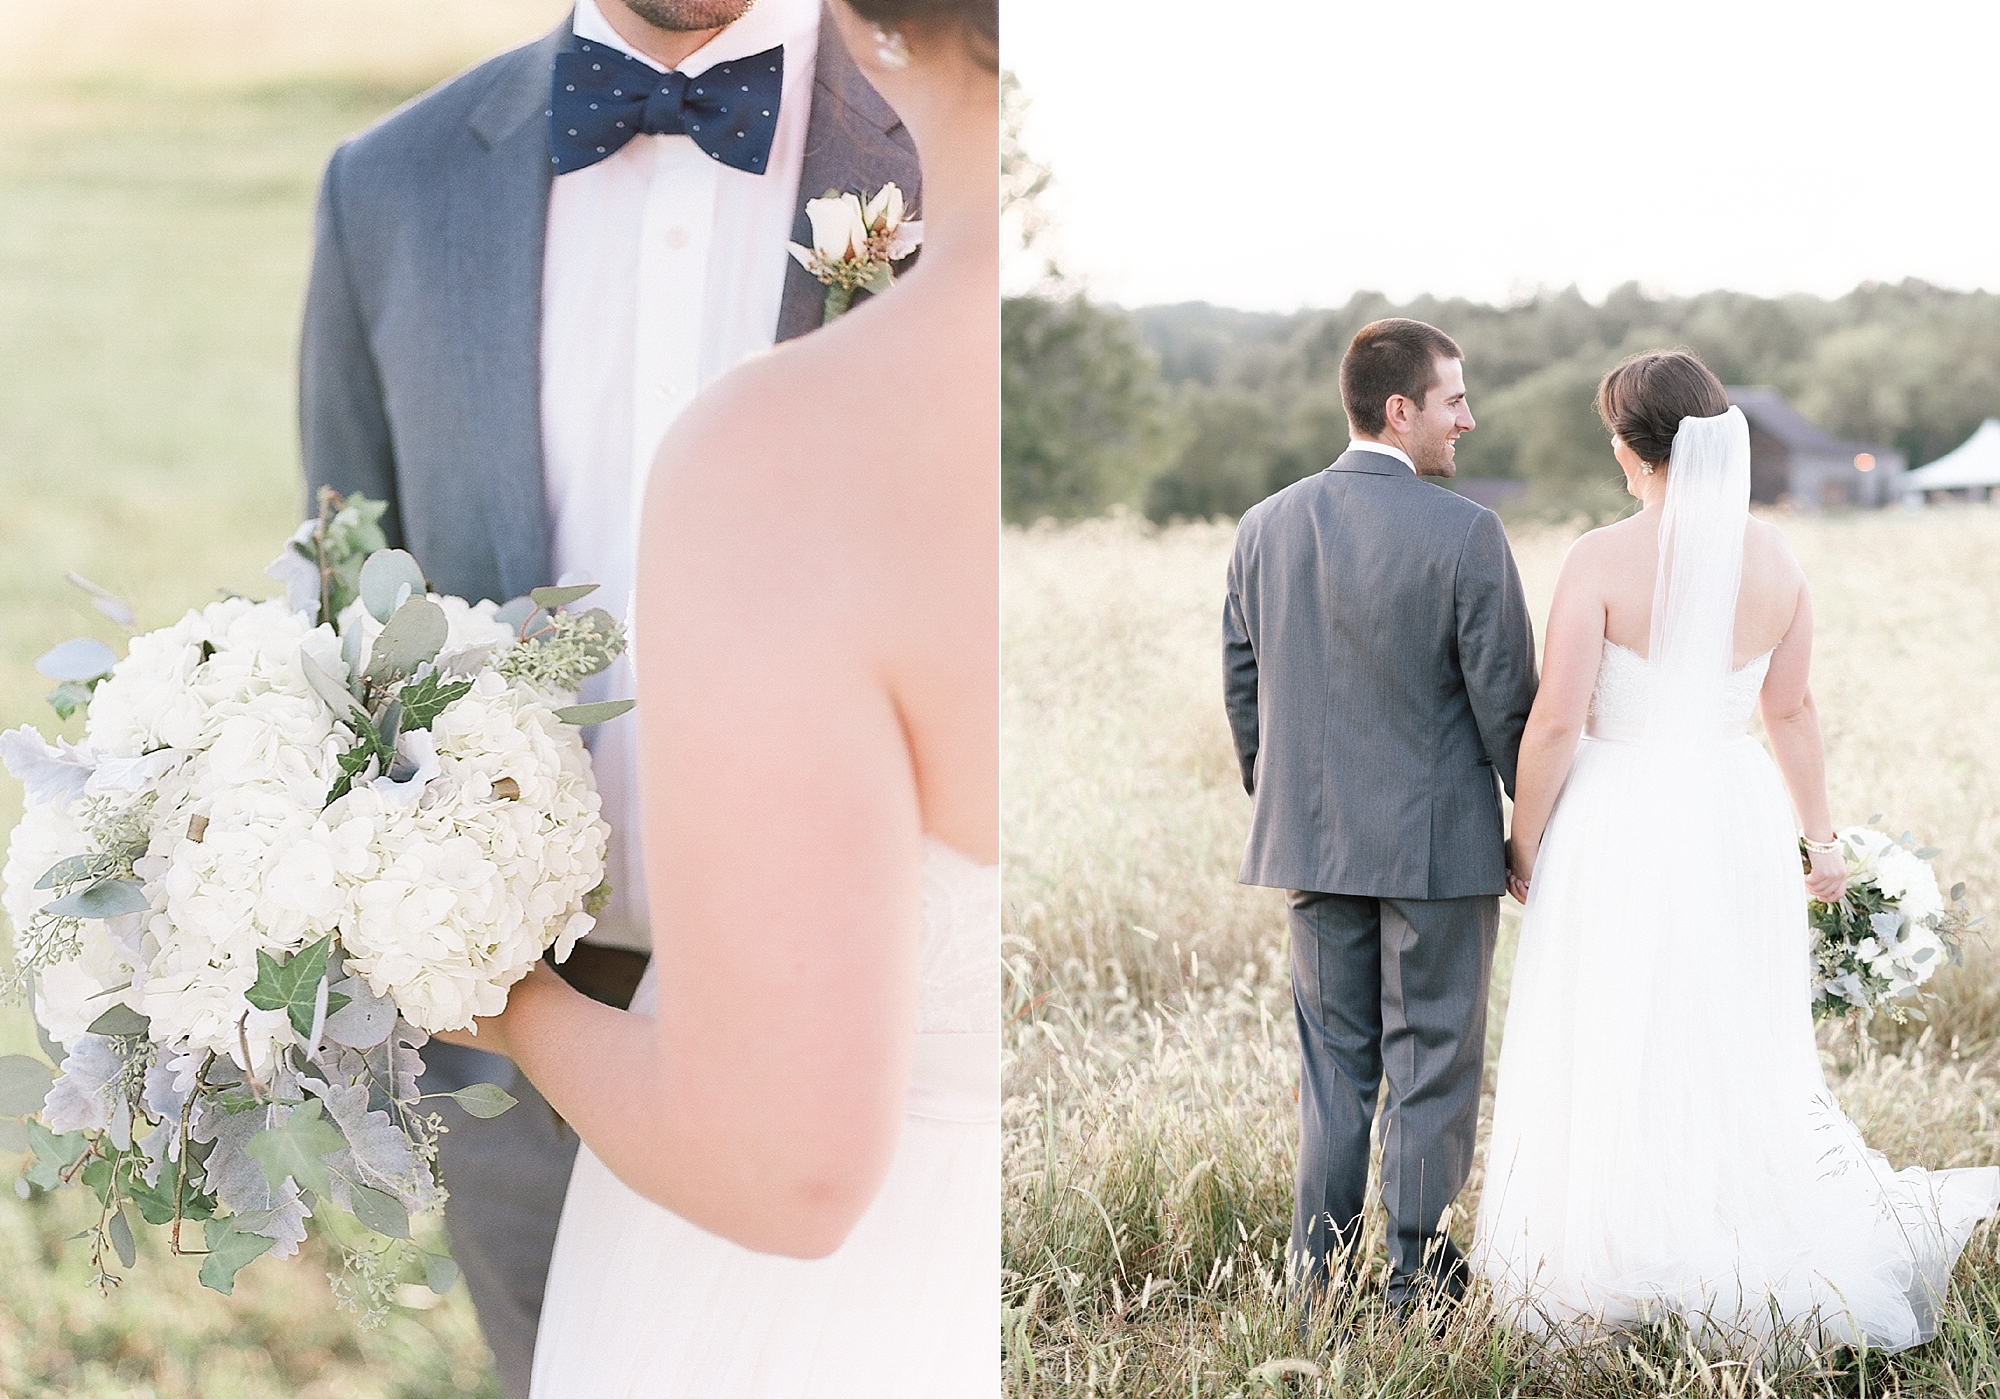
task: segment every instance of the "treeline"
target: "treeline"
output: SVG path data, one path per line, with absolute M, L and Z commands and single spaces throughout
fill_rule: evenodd
M 1692 348 L 1727 384 L 1776 386 L 1809 418 L 1841 437 L 1898 447 L 1917 466 L 1959 445 L 1985 417 L 2000 415 L 2000 295 L 1946 291 L 1908 280 L 1895 286 L 1866 285 L 1834 301 L 1798 295 L 1774 300 L 1727 292 L 1657 299 L 1628 284 L 1595 306 L 1571 288 L 1507 307 L 1425 297 L 1403 306 L 1363 293 L 1338 310 L 1286 314 L 1241 312 L 1200 303 L 1121 310 L 1057 291 L 1008 299 L 1003 306 L 1003 445 L 1005 513 L 1013 521 L 1091 515 L 1123 503 L 1156 519 L 1238 514 L 1265 495 L 1328 464 L 1348 440 L 1337 384 L 1337 364 L 1355 330 L 1388 314 L 1419 318 L 1447 330 L 1465 350 L 1468 397 L 1479 427 L 1458 444 L 1460 476 L 1516 479 L 1526 486 L 1515 508 L 1535 513 L 1613 513 L 1627 505 L 1592 399 L 1601 374 L 1629 352 L 1672 346 Z

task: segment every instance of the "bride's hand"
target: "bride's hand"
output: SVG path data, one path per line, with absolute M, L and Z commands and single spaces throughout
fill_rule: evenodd
M 1527 847 L 1517 839 L 1508 841 L 1507 852 L 1508 871 L 1507 876 L 1508 892 L 1525 906 L 1539 849 Z
M 525 977 L 511 988 L 507 1005 L 499 1015 L 477 1019 L 473 1028 L 438 1032 L 432 1035 L 433 1039 L 449 1044 L 513 1057 L 507 1031 L 510 1021 L 518 1018 L 516 1011 L 521 1002 L 545 989 L 549 983 L 567 990 L 558 973 L 546 962 L 538 960 Z
M 1810 896 L 1819 902 L 1833 904 L 1844 896 L 1848 874 L 1846 862 L 1843 856 L 1837 852 L 1811 852 L 1810 867 L 1804 878 Z

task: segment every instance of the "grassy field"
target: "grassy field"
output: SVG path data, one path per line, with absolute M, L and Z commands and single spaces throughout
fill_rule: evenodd
M 1011 1003 L 1006 1061 L 1005 1360 L 1009 1395 L 1620 1395 L 2000 1395 L 2000 1264 L 1992 1225 L 1975 1237 L 1957 1276 L 1940 1340 L 1898 1357 L 1835 1355 L 1765 1374 L 1701 1358 L 1667 1332 L 1589 1366 L 1542 1354 L 1495 1323 L 1475 1297 L 1434 1341 L 1400 1331 L 1364 1306 L 1342 1341 L 1300 1345 L 1280 1285 L 1295 1155 L 1297 1054 L 1286 969 L 1282 895 L 1234 883 L 1248 815 L 1220 706 L 1219 607 L 1231 530 L 1215 525 L 1154 530 L 1124 519 L 1009 533 L 1004 545 L 1005 952 Z M 1813 582 L 1818 633 L 1814 685 L 1826 730 L 1834 810 L 1844 824 L 1878 813 L 1946 850 L 1939 867 L 1981 908 L 2000 909 L 2000 510 L 1965 509 L 1782 520 Z M 1896 1165 L 2000 1164 L 2000 948 L 1973 944 L 1967 968 L 1939 979 L 1947 1002 L 1926 1029 L 1879 1035 L 1872 1051 L 1829 1034 L 1823 1054 L 1841 1103 Z M 1570 530 L 1520 530 L 1513 541 L 1536 617 L 1543 616 Z M 1489 1076 L 1502 1029 L 1518 907 L 1506 901 L 1490 1025 Z M 1480 1182 L 1475 1172 L 1452 1226 L 1464 1243 Z
M 26 722 L 60 733 L 30 662 L 52 643 L 79 632 L 117 638 L 61 575 L 72 568 L 132 598 L 150 627 L 229 588 L 260 596 L 276 589 L 260 573 L 300 514 L 302 498 L 294 424 L 295 349 L 318 171 L 336 141 L 464 63 L 544 30 L 567 7 L 549 0 L 356 0 L 305 10 L 224 0 L 115 0 L 83 9 L 0 0 L 0 495 L 0 729 Z M 0 1396 L 432 1396 L 497 1394 L 464 1289 L 425 1311 L 405 1310 L 371 1333 L 333 1309 L 323 1257 L 255 1264 L 231 1300 L 197 1288 L 191 1263 L 148 1248 L 124 1288 L 106 1301 L 90 1288 L 72 1199 L 22 1203 L 0 1196 Z M 0 1011 L 0 1051 L 32 1050 L 33 1036 L 17 1008 Z M 0 779 L 0 829 L 13 825 L 20 791 Z

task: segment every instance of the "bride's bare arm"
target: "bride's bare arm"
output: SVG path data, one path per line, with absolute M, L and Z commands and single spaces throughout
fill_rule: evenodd
M 1530 879 L 1545 827 L 1568 773 L 1585 721 L 1601 657 L 1605 626 L 1602 580 L 1593 562 L 1600 543 L 1587 536 L 1570 549 L 1558 579 L 1545 632 L 1542 680 L 1521 741 L 1509 850 L 1510 871 L 1523 882 Z
M 1819 842 L 1831 842 L 1834 832 L 1826 786 L 1823 740 L 1809 683 L 1813 622 L 1809 588 L 1800 579 L 1793 622 L 1775 650 L 1759 698 L 1760 713 L 1771 749 L 1806 837 Z M 1829 901 L 1839 898 L 1845 889 L 1845 862 L 1836 854 L 1814 854 L 1807 884 L 1814 897 Z
M 900 1129 L 914 1027 L 924 831 L 903 721 L 880 661 L 882 619 L 865 466 L 846 457 L 865 437 L 851 423 L 801 424 L 810 400 L 773 359 L 738 375 L 669 437 L 647 505 L 637 601 L 639 708 L 625 722 L 640 722 L 649 896 L 659 997 L 656 1021 L 595 1006 L 547 974 L 522 984 L 501 1023 L 507 1051 L 605 1164 L 633 1189 L 706 1229 L 758 1250 L 814 1258 L 837 1248 L 881 1185 Z M 829 450 L 802 453 L 800 441 L 827 442 Z

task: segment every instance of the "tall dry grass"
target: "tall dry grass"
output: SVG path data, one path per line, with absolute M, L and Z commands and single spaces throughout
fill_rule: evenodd
M 1292 1026 L 1281 895 L 1234 883 L 1248 813 L 1220 708 L 1219 605 L 1231 530 L 1216 525 L 1154 530 L 1121 518 L 1008 534 L 1005 561 L 1006 950 L 1011 1000 L 1006 1104 L 1006 1374 L 1011 1395 L 1504 1394 L 2000 1394 L 2000 1263 L 1988 1230 L 1967 1250 L 1939 1340 L 1897 1358 L 1829 1356 L 1759 1373 L 1704 1358 L 1670 1330 L 1588 1358 L 1548 1356 L 1473 1305 L 1439 1321 L 1442 1335 L 1404 1331 L 1368 1306 L 1302 1344 L 1281 1288 L 1295 1146 L 1297 1047 Z M 2000 907 L 2000 752 L 2000 509 L 1784 519 L 1813 586 L 1819 639 L 1814 685 L 1827 733 L 1833 804 L 1843 822 L 1882 813 L 1948 851 L 1941 863 L 1979 905 Z M 1872 1050 L 1833 1034 L 1823 1045 L 1831 1079 L 1848 1111 L 1892 1161 L 1937 1167 L 2000 1162 L 2000 960 L 1977 944 L 1929 1026 L 1879 1035 Z M 1536 616 L 1542 615 L 1573 531 L 1544 527 L 1518 532 L 1513 543 Z M 1502 1033 L 1515 923 L 1508 903 L 1494 983 L 1488 1063 Z M 1476 1171 L 1453 1222 L 1462 1243 L 1481 1185 Z

